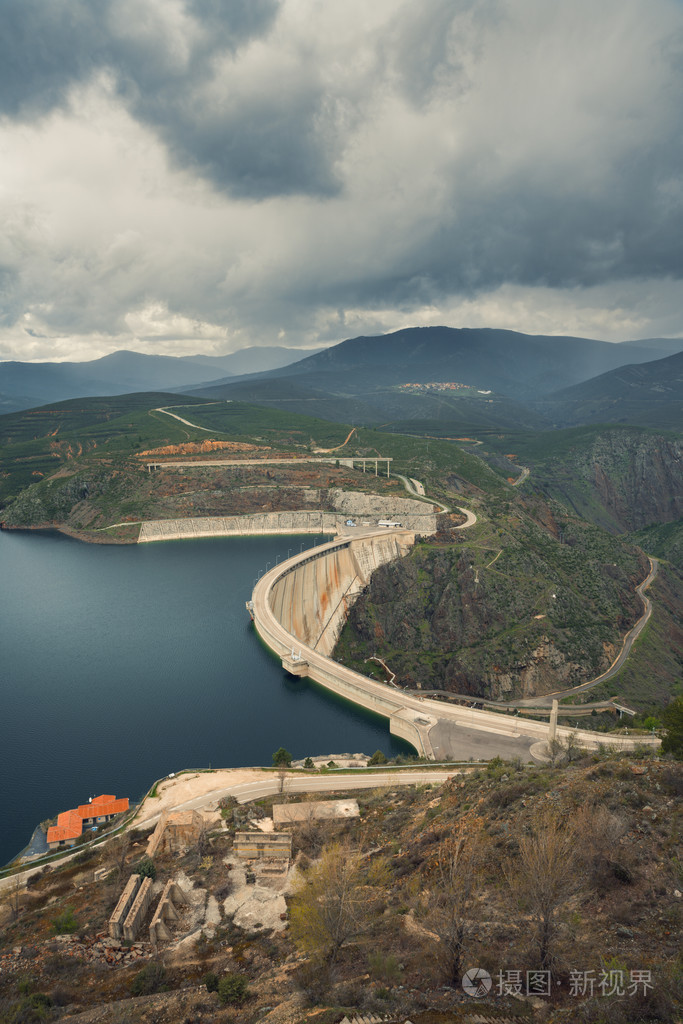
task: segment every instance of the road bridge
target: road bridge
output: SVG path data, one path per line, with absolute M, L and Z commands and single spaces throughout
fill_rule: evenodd
M 353 469 L 360 468 L 365 473 L 367 467 L 374 467 L 375 475 L 379 474 L 379 465 L 386 466 L 386 476 L 390 477 L 390 468 L 393 458 L 389 457 L 316 457 L 299 456 L 301 457 L 267 458 L 237 459 L 215 459 L 159 460 L 146 462 L 146 467 L 149 473 L 169 468 L 175 468 L 238 467 L 251 466 L 288 465 L 310 463 L 338 465 Z

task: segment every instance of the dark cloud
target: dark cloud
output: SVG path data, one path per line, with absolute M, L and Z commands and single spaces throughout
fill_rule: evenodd
M 339 187 L 331 166 L 330 135 L 325 119 L 325 97 L 314 70 L 290 64 L 264 88 L 230 74 L 230 66 L 241 47 L 265 34 L 277 17 L 279 0 L 192 0 L 184 7 L 187 25 L 170 26 L 162 4 L 77 0 L 5 0 L 0 38 L 0 109 L 11 118 L 37 117 L 66 102 L 70 89 L 103 72 L 113 75 L 116 88 L 134 116 L 155 129 L 177 162 L 206 176 L 216 186 L 240 196 L 261 197 L 299 193 L 329 195 Z
M 381 0 L 332 4 L 300 0 L 4 0 L 0 52 L 0 120 L 9 184 L 0 195 L 6 237 L 0 237 L 5 323 L 19 323 L 27 308 L 35 315 L 31 332 L 126 334 L 132 321 L 161 341 L 191 333 L 193 319 L 218 332 L 223 327 L 270 344 L 289 331 L 288 344 L 315 343 L 314 331 L 325 337 L 391 328 L 414 311 L 452 309 L 509 288 L 527 296 L 592 292 L 610 309 L 628 305 L 633 282 L 680 282 L 683 257 L 683 11 L 678 0 L 611 0 L 548 4 L 547 0 Z

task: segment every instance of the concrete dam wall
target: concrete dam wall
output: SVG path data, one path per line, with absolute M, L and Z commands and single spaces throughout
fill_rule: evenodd
M 307 646 L 326 655 L 330 655 L 343 626 L 349 609 L 365 586 L 376 568 L 408 553 L 415 537 L 404 532 L 397 534 L 392 532 L 382 537 L 360 537 L 352 539 L 321 556 L 309 558 L 278 578 L 271 591 L 271 609 L 283 628 Z

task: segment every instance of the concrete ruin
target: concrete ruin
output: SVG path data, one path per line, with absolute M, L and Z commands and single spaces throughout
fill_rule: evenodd
M 255 832 L 238 832 L 235 836 L 234 846 L 235 852 L 241 860 L 255 860 L 259 861 L 276 860 L 288 864 L 291 857 L 291 836 L 286 834 Z
M 182 889 L 175 881 L 169 880 L 163 890 L 156 910 L 151 921 L 149 929 L 150 942 L 155 946 L 161 941 L 167 941 L 171 939 L 172 935 L 167 925 L 168 921 L 177 921 L 180 916 L 176 908 L 187 905 L 189 901 Z
M 134 873 L 130 877 L 121 895 L 114 911 L 109 920 L 108 929 L 109 936 L 113 939 L 118 940 L 122 940 L 124 933 L 124 923 L 129 913 L 139 889 L 142 880 L 140 875 Z
M 179 812 L 164 812 L 148 842 L 147 856 L 152 858 L 156 855 L 184 853 L 196 844 L 205 825 L 202 815 L 194 810 Z
M 128 941 L 134 941 L 138 932 L 143 924 L 151 903 L 153 883 L 151 878 L 147 877 L 142 880 L 129 912 L 125 919 L 123 926 L 123 938 Z
M 303 801 L 292 803 L 275 804 L 272 811 L 274 824 L 278 826 L 321 820 L 339 819 L 355 817 L 359 816 L 359 806 L 357 800 L 330 800 L 328 801 Z

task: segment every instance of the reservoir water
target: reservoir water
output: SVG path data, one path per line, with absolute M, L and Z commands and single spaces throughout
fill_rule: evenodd
M 37 823 L 103 792 L 138 799 L 156 779 L 181 768 L 269 765 L 274 750 L 283 745 L 296 757 L 318 754 L 383 750 L 389 756 L 411 749 L 389 735 L 388 722 L 352 706 L 308 682 L 287 677 L 277 660 L 258 640 L 244 608 L 259 570 L 314 542 L 312 537 L 231 538 L 126 546 L 87 545 L 56 534 L 1 532 L 0 537 L 0 864 L 6 863 L 26 845 Z

